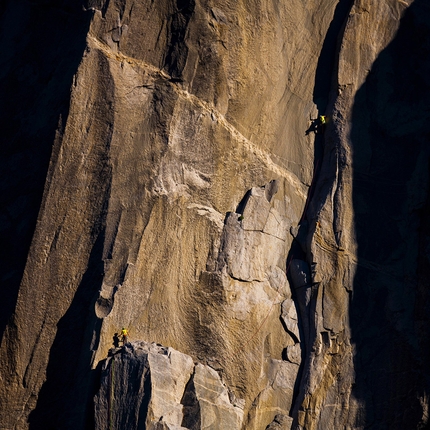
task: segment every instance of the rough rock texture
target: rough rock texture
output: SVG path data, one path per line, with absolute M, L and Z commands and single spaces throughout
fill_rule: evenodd
M 310 333 L 313 349 L 306 356 L 298 401 L 295 406 L 295 427 L 308 429 L 351 428 L 357 429 L 426 428 L 429 424 L 428 410 L 429 376 L 426 364 L 430 357 L 428 330 L 422 328 L 429 323 L 428 278 L 424 279 L 429 256 L 422 246 L 423 240 L 427 242 L 429 166 L 428 122 L 429 117 L 430 84 L 421 78 L 429 72 L 429 64 L 421 55 L 430 48 L 430 8 L 426 2 L 376 2 L 354 2 L 344 30 L 339 49 L 335 86 L 328 109 L 331 119 L 325 134 L 324 156 L 308 214 L 309 230 L 307 241 L 307 261 L 313 267 L 312 280 L 315 290 L 310 299 L 311 319 Z
M 118 428 L 136 429 L 145 428 L 149 430 L 164 429 L 178 430 L 183 429 L 208 429 L 219 428 L 240 429 L 243 421 L 243 403 L 237 402 L 231 403 L 228 390 L 215 370 L 205 365 L 199 364 L 195 365 L 190 357 L 173 349 L 143 342 L 131 342 L 122 348 L 111 351 L 111 356 L 103 362 L 100 388 L 95 398 L 95 429 Z M 241 408 L 235 403 L 241 403 Z
M 425 0 L 216 1 L 208 0 L 89 0 L 82 4 L 73 0 L 7 1 L 0 3 L 2 60 L 0 74 L 1 172 L 1 268 L 0 429 L 60 429 L 106 428 L 108 422 L 117 428 L 192 429 L 414 429 L 427 427 L 430 390 L 429 287 L 429 204 L 430 7 Z M 128 327 L 131 340 L 144 340 L 110 352 L 122 327 Z M 329 117 L 323 134 L 316 119 L 320 113 Z

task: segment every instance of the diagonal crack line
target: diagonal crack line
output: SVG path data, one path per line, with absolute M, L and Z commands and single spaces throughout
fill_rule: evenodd
M 171 77 L 164 71 L 146 62 L 127 56 L 120 52 L 113 52 L 110 47 L 93 36 L 88 36 L 89 42 L 94 47 L 102 51 L 107 57 L 120 61 L 124 61 L 132 65 L 136 65 L 142 67 L 155 76 L 166 80 L 174 89 L 177 94 L 183 99 L 188 101 L 194 105 L 199 107 L 213 116 L 217 122 L 227 130 L 237 141 L 241 143 L 260 160 L 264 163 L 265 167 L 271 170 L 276 174 L 289 180 L 296 188 L 299 194 L 306 199 L 306 191 L 309 186 L 300 180 L 295 174 L 279 165 L 274 162 L 270 153 L 264 150 L 247 138 L 228 121 L 225 116 L 218 111 L 214 105 L 202 100 L 196 96 L 181 88 L 178 84 L 171 82 Z
M 309 187 L 301 181 L 296 175 L 280 166 L 273 161 L 270 153 L 262 149 L 253 142 L 248 139 L 238 130 L 211 104 L 202 100 L 194 95 L 185 90 L 181 89 L 178 85 L 174 85 L 176 92 L 185 99 L 198 106 L 212 115 L 217 121 L 220 124 L 234 137 L 236 141 L 240 142 L 251 152 L 264 163 L 266 167 L 270 169 L 275 173 L 290 180 L 293 183 L 305 199 L 306 195 L 301 188 L 305 187 Z

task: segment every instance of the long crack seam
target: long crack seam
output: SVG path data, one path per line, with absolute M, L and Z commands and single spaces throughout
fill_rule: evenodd
M 270 153 L 263 150 L 244 136 L 211 104 L 202 100 L 185 90 L 179 87 L 177 83 L 171 82 L 171 77 L 165 72 L 146 62 L 127 56 L 120 52 L 113 52 L 110 47 L 93 36 L 88 36 L 89 43 L 95 48 L 100 50 L 109 58 L 122 62 L 126 62 L 131 65 L 136 65 L 145 69 L 154 75 L 167 81 L 181 98 L 186 100 L 202 109 L 208 113 L 220 124 L 238 141 L 244 144 L 244 146 L 265 164 L 265 166 L 281 177 L 285 177 L 294 185 L 298 192 L 305 199 L 307 194 L 308 185 L 301 181 L 296 175 L 273 162 Z M 306 187 L 306 192 L 302 189 Z

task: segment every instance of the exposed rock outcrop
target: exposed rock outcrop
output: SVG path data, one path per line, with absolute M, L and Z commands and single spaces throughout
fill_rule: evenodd
M 200 364 L 195 365 L 190 357 L 173 349 L 143 342 L 131 342 L 124 347 L 112 351 L 110 357 L 103 363 L 100 388 L 95 398 L 95 429 L 118 428 L 136 429 L 145 428 L 150 430 L 167 429 L 175 430 L 184 429 L 200 429 L 219 428 L 240 429 L 242 425 L 244 404 L 240 401 L 231 402 L 228 389 L 222 382 L 220 376 L 213 368 Z

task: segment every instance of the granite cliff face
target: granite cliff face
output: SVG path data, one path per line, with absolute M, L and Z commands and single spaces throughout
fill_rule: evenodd
M 143 0 L 35 1 L 5 2 L 0 7 L 3 66 L 0 72 L 2 141 L 1 178 L 2 279 L 0 373 L 0 429 L 132 429 L 428 429 L 430 381 L 429 228 L 430 7 L 425 0 L 365 0 L 277 1 Z M 118 347 L 120 327 L 128 327 L 131 343 Z M 329 119 L 323 131 L 316 118 L 323 114 Z

